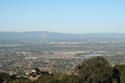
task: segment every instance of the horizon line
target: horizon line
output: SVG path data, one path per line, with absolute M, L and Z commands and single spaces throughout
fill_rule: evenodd
M 19 33 L 32 32 L 47 32 L 58 33 L 71 34 L 125 34 L 125 33 L 121 32 L 90 32 L 84 33 L 86 32 L 81 33 L 80 31 L 80 33 L 68 32 L 60 32 L 54 31 L 56 32 L 52 31 L 44 31 L 40 30 L 42 31 L 0 31 L 1 32 L 6 32 Z

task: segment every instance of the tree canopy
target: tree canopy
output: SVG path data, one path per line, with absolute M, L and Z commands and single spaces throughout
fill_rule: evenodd
M 78 70 L 79 79 L 80 83 L 112 83 L 112 77 L 113 71 L 107 60 L 102 57 L 98 57 L 100 56 L 92 58 L 91 58 L 87 60 L 85 60 L 82 64 L 77 66 L 76 69 L 77 70 Z

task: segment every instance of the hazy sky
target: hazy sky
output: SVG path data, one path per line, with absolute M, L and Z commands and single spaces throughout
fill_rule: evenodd
M 125 33 L 125 0 L 0 0 L 0 31 L 49 31 L 71 33 L 88 33 L 105 32 L 110 33 L 108 32 L 115 33 L 113 32 L 120 33 Z

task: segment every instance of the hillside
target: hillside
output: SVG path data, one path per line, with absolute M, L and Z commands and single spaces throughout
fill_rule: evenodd
M 77 41 L 89 39 L 93 39 L 96 40 L 94 39 L 99 40 L 97 39 L 102 40 L 111 40 L 109 39 L 114 40 L 121 40 L 125 39 L 125 34 L 115 33 L 99 33 L 83 34 L 79 34 L 63 33 L 54 32 L 40 31 L 36 31 L 34 32 L 0 32 L 0 40 L 6 40 L 10 39 L 15 40 L 32 40 L 36 39 L 41 40 L 65 40 L 69 41 L 70 40 Z

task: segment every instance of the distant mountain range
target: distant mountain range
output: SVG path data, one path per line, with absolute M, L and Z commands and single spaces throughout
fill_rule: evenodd
M 54 32 L 40 31 L 33 31 L 31 32 L 0 32 L 0 40 L 10 40 L 8 39 L 17 40 L 68 40 L 79 41 L 88 39 L 105 40 L 125 40 L 125 34 L 117 33 L 97 33 L 83 34 L 79 34 L 63 33 Z

